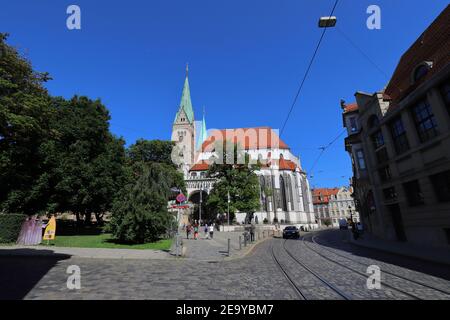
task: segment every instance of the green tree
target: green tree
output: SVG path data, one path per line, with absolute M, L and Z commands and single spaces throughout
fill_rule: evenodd
M 57 113 L 53 119 L 52 127 L 57 136 L 56 142 L 49 142 L 48 162 L 53 162 L 51 174 L 55 182 L 52 192 L 52 210 L 61 212 L 70 211 L 76 214 L 78 220 L 84 217 L 85 223 L 90 223 L 91 215 L 95 214 L 101 224 L 103 214 L 111 209 L 113 200 L 116 194 L 126 182 L 125 157 L 124 141 L 113 136 L 109 130 L 109 113 L 105 106 L 98 100 L 92 100 L 86 97 L 75 97 L 68 101 L 61 98 L 54 98 L 52 103 Z
M 147 164 L 142 163 L 134 165 L 134 174 L 136 178 L 135 182 L 127 185 L 122 191 L 119 197 L 115 202 L 112 210 L 113 214 L 110 224 L 110 228 L 115 238 L 124 242 L 141 243 L 154 241 L 165 235 L 168 230 L 173 227 L 174 217 L 167 211 L 167 199 L 169 194 L 172 181 L 167 177 L 167 166 L 155 162 Z
M 260 188 L 258 178 L 254 171 L 260 168 L 260 163 L 251 163 L 249 155 L 238 144 L 234 144 L 232 148 L 226 148 L 226 144 L 222 141 L 217 141 L 215 150 L 223 150 L 221 153 L 221 158 L 213 159 L 213 163 L 207 173 L 208 177 L 218 179 L 208 197 L 206 205 L 209 211 L 215 214 L 226 213 L 228 209 L 228 193 L 230 196 L 230 201 L 229 205 L 230 213 L 230 220 L 232 220 L 236 211 L 245 212 L 247 215 L 247 222 L 253 218 L 253 213 L 257 211 L 259 207 Z
M 171 154 L 175 144 L 171 141 L 138 139 L 135 143 L 128 148 L 126 152 L 127 156 L 127 162 L 130 167 L 137 165 L 139 167 L 143 163 L 147 164 L 156 163 L 160 163 L 171 184 L 171 188 L 176 187 L 186 194 L 186 188 L 183 174 L 177 170 L 171 159 Z M 172 193 L 170 196 L 174 196 Z
M 44 163 L 45 153 L 44 143 L 53 136 L 48 119 L 52 117 L 53 110 L 50 106 L 50 98 L 43 84 L 50 79 L 47 73 L 41 73 L 33 70 L 30 62 L 21 56 L 16 49 L 6 44 L 7 34 L 0 33 L 0 211 L 35 214 L 46 210 L 47 205 L 46 200 L 41 191 L 45 186 L 48 177 L 45 171 L 46 164 Z
M 127 153 L 128 158 L 132 162 L 151 162 L 164 163 L 169 165 L 173 165 L 171 157 L 172 150 L 174 146 L 174 142 L 170 141 L 156 140 L 152 140 L 138 139 L 135 143 L 128 148 Z

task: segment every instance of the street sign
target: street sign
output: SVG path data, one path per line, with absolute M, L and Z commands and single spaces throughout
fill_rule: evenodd
M 180 193 L 176 198 L 176 200 L 178 203 L 182 203 L 186 201 L 187 200 L 184 194 Z

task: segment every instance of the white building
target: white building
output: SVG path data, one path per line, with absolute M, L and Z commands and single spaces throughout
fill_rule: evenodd
M 201 194 L 201 198 L 205 199 L 213 187 L 215 180 L 207 177 L 207 170 L 212 161 L 212 157 L 217 157 L 218 153 L 214 148 L 214 141 L 225 141 L 237 143 L 245 148 L 251 159 L 255 161 L 259 160 L 265 163 L 256 173 L 260 180 L 260 210 L 254 214 L 254 218 L 257 223 L 263 223 L 266 218 L 268 222 L 273 222 L 275 218 L 281 223 L 294 224 L 312 229 L 317 227 L 317 222 L 314 218 L 314 212 L 312 196 L 306 174 L 302 169 L 299 158 L 293 155 L 287 144 L 280 139 L 276 131 L 268 127 L 210 130 L 206 130 L 205 118 L 200 122 L 195 122 L 193 107 L 191 101 L 188 76 L 186 76 L 181 102 L 173 124 L 172 140 L 176 142 L 174 154 L 180 160 L 176 161 L 183 172 L 186 180 L 189 202 L 198 203 Z M 246 213 L 236 213 L 236 222 L 243 223 L 246 218 Z

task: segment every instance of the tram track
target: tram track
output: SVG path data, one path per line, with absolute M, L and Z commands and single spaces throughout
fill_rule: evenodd
M 450 296 L 450 291 L 447 291 L 421 282 L 416 280 L 411 279 L 395 273 L 385 270 L 383 270 L 383 273 L 409 282 L 426 288 L 432 290 L 445 294 Z M 312 236 L 311 238 L 311 242 L 319 246 L 324 250 L 330 252 L 335 255 L 365 267 L 368 267 L 369 265 L 365 263 L 363 263 L 355 259 L 350 258 L 344 255 L 337 253 L 334 251 L 327 248 L 326 248 L 315 240 L 317 238 L 316 236 Z
M 358 275 L 367 279 L 368 275 L 344 264 L 328 257 L 321 253 L 317 250 L 310 247 L 305 240 L 305 237 L 303 237 L 301 242 L 302 242 L 304 247 L 318 255 L 324 259 L 334 264 L 344 268 L 351 271 L 355 274 L 359 274 Z M 391 285 L 385 282 L 383 282 L 383 286 L 389 288 L 415 300 L 424 300 L 423 298 L 419 296 L 406 291 L 397 287 Z
M 281 247 L 284 252 L 298 265 L 299 265 L 310 274 L 312 275 L 328 288 L 335 294 L 339 297 L 345 300 L 352 300 L 351 296 L 335 286 L 328 281 L 312 268 L 301 261 L 296 257 L 286 248 L 286 244 L 287 240 L 283 240 L 282 239 L 283 243 Z M 291 286 L 302 300 L 310 300 L 306 294 L 302 290 L 296 282 L 292 276 L 290 276 L 285 265 L 281 263 L 280 259 L 276 257 L 274 250 L 274 244 L 272 243 L 271 249 L 271 253 L 274 260 L 281 271 Z

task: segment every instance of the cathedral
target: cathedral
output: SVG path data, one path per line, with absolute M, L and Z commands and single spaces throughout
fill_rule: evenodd
M 306 173 L 302 170 L 300 159 L 293 155 L 288 145 L 281 139 L 276 131 L 268 127 L 245 128 L 213 130 L 207 130 L 204 112 L 201 121 L 195 121 L 194 109 L 192 104 L 188 76 L 188 70 L 186 67 L 186 76 L 182 93 L 181 101 L 172 126 L 172 140 L 176 144 L 172 158 L 184 175 L 187 188 L 187 198 L 189 202 L 197 204 L 207 197 L 216 180 L 207 177 L 208 168 L 212 158 L 218 156 L 214 146 L 214 141 L 228 141 L 239 144 L 244 147 L 245 151 L 254 162 L 259 161 L 265 164 L 256 172 L 260 182 L 260 209 L 253 215 L 254 223 L 275 222 L 293 224 L 311 229 L 317 228 L 317 222 L 315 218 L 311 191 Z M 236 216 L 237 222 L 242 223 L 246 220 L 247 214 L 238 212 Z

